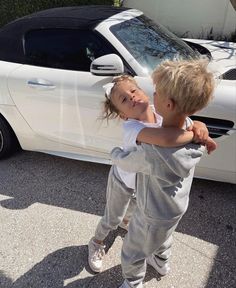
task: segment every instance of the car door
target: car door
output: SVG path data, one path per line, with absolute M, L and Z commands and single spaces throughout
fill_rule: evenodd
M 17 107 L 29 125 L 36 134 L 55 142 L 64 144 L 93 151 L 107 152 L 116 144 L 121 142 L 120 124 L 112 123 L 108 125 L 100 120 L 101 112 L 101 104 L 104 98 L 104 92 L 102 86 L 113 79 L 112 78 L 92 75 L 89 71 L 91 61 L 100 56 L 114 52 L 95 35 L 90 31 L 80 31 L 64 29 L 55 30 L 52 29 L 48 30 L 40 30 L 32 31 L 25 36 L 25 51 L 28 64 L 20 66 L 9 75 L 8 82 L 10 93 Z

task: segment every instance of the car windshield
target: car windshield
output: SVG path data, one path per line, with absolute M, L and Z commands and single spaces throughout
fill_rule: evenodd
M 197 56 L 196 52 L 191 49 L 186 43 L 169 31 L 164 27 L 159 24 L 155 23 L 150 19 L 143 15 L 139 16 L 115 25 L 111 26 L 110 30 L 128 50 L 139 63 L 143 68 L 150 72 L 161 62 L 165 59 L 191 58 L 195 58 Z

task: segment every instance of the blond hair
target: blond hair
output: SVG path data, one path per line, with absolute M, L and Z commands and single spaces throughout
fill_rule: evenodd
M 114 83 L 114 85 L 111 90 L 110 94 L 108 96 L 105 92 L 105 101 L 102 102 L 103 106 L 103 110 L 101 118 L 104 120 L 104 119 L 108 120 L 117 118 L 118 117 L 120 112 L 116 107 L 112 101 L 112 96 L 116 93 L 120 83 L 124 81 L 128 81 L 134 84 L 138 87 L 137 83 L 132 76 L 124 74 L 116 77 L 113 79 L 112 83 Z
M 167 97 L 173 100 L 175 103 L 179 112 L 188 115 L 190 115 L 204 108 L 209 102 L 212 98 L 215 83 L 213 74 L 207 70 L 207 68 L 209 61 L 205 59 L 199 59 L 195 60 L 183 60 L 173 61 L 167 60 L 161 63 L 153 72 L 152 77 L 156 92 L 162 97 Z

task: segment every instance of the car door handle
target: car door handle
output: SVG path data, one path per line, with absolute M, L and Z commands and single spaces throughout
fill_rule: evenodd
M 52 90 L 56 88 L 56 86 L 52 83 L 50 81 L 43 79 L 37 79 L 36 78 L 28 80 L 27 85 L 28 83 L 29 87 L 41 90 Z

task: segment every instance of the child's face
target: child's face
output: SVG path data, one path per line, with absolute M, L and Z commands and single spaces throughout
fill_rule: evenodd
M 129 81 L 121 81 L 116 88 L 115 92 L 112 96 L 111 99 L 113 103 L 120 112 L 120 116 L 123 120 L 124 119 L 130 118 L 139 120 L 142 113 L 146 111 L 149 106 L 149 100 L 147 95 L 138 87 L 133 83 Z

